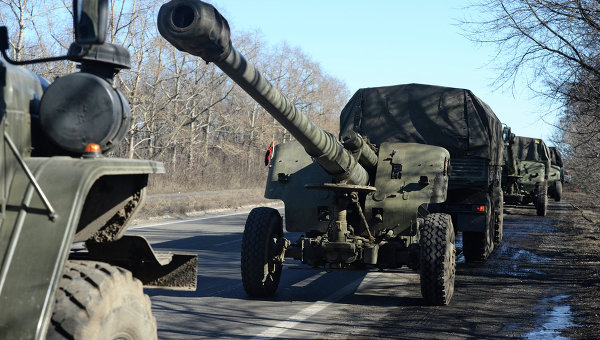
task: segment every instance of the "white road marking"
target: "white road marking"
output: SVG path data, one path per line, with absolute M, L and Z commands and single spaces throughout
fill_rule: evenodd
M 314 275 L 307 278 L 301 281 L 296 283 L 297 284 L 292 285 L 292 287 L 304 287 L 308 285 L 319 278 L 327 273 L 326 271 L 321 271 L 323 272 L 319 272 Z
M 370 273 L 366 277 L 355 280 L 321 301 L 314 303 L 300 311 L 286 320 L 279 323 L 267 329 L 252 339 L 270 339 L 276 337 L 293 328 L 300 323 L 306 320 L 339 300 L 355 291 L 360 284 L 366 283 L 381 275 L 381 273 Z

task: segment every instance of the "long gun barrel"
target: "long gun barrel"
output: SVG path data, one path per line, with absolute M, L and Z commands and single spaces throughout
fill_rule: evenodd
M 352 155 L 334 136 L 318 127 L 307 117 L 296 109 L 292 103 L 275 88 L 231 45 L 229 25 L 226 20 L 213 6 L 198 0 L 172 0 L 161 7 L 158 16 L 158 30 L 163 37 L 179 50 L 201 57 L 208 62 L 213 62 L 255 100 L 294 136 L 310 156 L 314 157 L 324 170 L 340 181 L 350 184 L 365 185 L 369 182 L 368 172 L 362 167 L 373 168 L 377 162 L 377 157 L 367 144 L 357 139 L 361 136 L 350 136 L 354 141 L 351 146 L 358 148 L 361 155 L 358 163 Z

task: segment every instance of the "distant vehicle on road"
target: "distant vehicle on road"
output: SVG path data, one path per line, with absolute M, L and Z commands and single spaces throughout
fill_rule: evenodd
M 503 169 L 502 185 L 505 203 L 509 204 L 526 205 L 533 202 L 538 216 L 545 216 L 547 211 L 548 197 L 548 183 L 551 165 L 550 158 L 550 153 L 546 145 L 543 140 L 535 138 L 516 136 L 512 133 L 510 127 L 505 127 L 504 131 L 505 153 L 505 162 Z
M 563 168 L 562 171 L 562 175 L 564 183 L 570 183 L 572 178 L 571 171 Z

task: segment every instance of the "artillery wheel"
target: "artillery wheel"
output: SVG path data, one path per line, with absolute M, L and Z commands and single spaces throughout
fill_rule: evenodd
M 253 208 L 246 221 L 242 242 L 241 259 L 241 270 L 243 286 L 247 294 L 252 297 L 268 297 L 274 295 L 278 287 L 281 275 L 283 262 L 283 250 L 282 246 L 283 240 L 283 234 L 282 219 L 279 213 L 276 209 L 265 207 Z
M 494 243 L 500 243 L 503 237 L 503 205 L 504 199 L 502 190 L 500 189 L 497 197 L 496 198 L 496 204 L 494 212 Z
M 454 284 L 456 265 L 455 256 L 455 235 L 450 215 L 438 213 L 432 213 L 425 218 L 420 233 L 420 277 L 421 293 L 427 304 L 432 305 L 448 305 L 451 299 L 454 291 Z
M 553 197 L 556 202 L 560 202 L 562 197 L 562 182 L 560 181 L 555 181 L 553 185 Z
M 127 270 L 100 262 L 88 261 L 67 261 L 55 298 L 55 303 L 50 325 L 46 339 L 157 339 L 157 333 L 156 322 L 151 312 L 151 305 L 149 297 L 143 293 L 142 285 L 140 281 L 132 277 L 131 273 Z
M 535 204 L 537 216 L 546 216 L 547 210 L 548 201 L 547 190 L 547 186 L 545 185 L 539 185 L 541 186 L 536 186 L 535 197 Z

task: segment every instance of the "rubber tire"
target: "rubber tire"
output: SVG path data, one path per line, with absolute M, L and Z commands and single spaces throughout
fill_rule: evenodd
M 558 181 L 555 181 L 554 184 L 554 199 L 556 202 L 560 202 L 562 197 L 562 182 Z
M 500 196 L 496 198 L 495 214 L 494 217 L 494 243 L 499 244 L 503 237 L 503 212 L 504 196 L 502 191 L 500 188 L 498 195 Z
M 422 296 L 427 304 L 440 306 L 449 304 L 454 291 L 454 284 L 456 269 L 456 259 L 455 236 L 451 218 L 449 214 L 432 213 L 425 218 L 420 231 L 420 238 L 419 242 L 420 248 L 420 283 Z
M 61 339 L 157 339 L 157 331 L 156 322 L 151 312 L 151 303 L 149 297 L 144 294 L 141 282 L 133 277 L 127 270 L 100 262 L 88 261 L 67 261 L 55 298 L 55 303 L 46 340 Z
M 283 237 L 282 219 L 279 213 L 276 209 L 265 207 L 253 208 L 246 221 L 242 242 L 241 257 L 241 272 L 243 285 L 247 294 L 252 297 L 269 297 L 274 295 L 279 285 L 282 269 L 282 263 L 274 260 L 273 258 L 275 254 L 277 241 Z
M 546 185 L 542 185 L 544 186 L 536 186 L 535 197 L 535 202 L 536 212 L 537 216 L 546 216 L 547 212 L 548 200 L 547 191 L 548 189 Z

